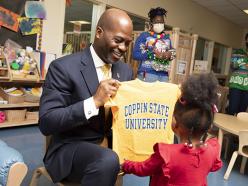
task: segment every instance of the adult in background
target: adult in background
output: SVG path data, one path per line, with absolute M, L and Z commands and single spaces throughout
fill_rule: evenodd
M 172 47 L 172 44 L 170 39 L 170 35 L 165 33 L 165 23 L 164 18 L 168 12 L 164 8 L 156 7 L 158 8 L 153 8 L 149 11 L 148 16 L 150 19 L 150 28 L 148 32 L 144 32 L 140 34 L 135 43 L 133 51 L 133 59 L 137 60 L 140 62 L 138 70 L 137 77 L 141 80 L 148 82 L 160 81 L 164 82 L 168 82 L 168 73 L 170 69 L 170 61 L 175 58 L 175 51 Z
M 131 35 L 133 28 L 132 22 L 128 15 L 123 11 L 116 9 L 108 9 L 103 13 L 98 22 L 95 37 L 93 44 L 82 52 L 63 57 L 52 62 L 49 68 L 44 85 L 40 103 L 39 122 L 39 126 L 42 133 L 47 136 L 53 136 L 44 158 L 44 164 L 51 177 L 54 182 L 64 181 L 62 180 L 81 183 L 82 186 L 114 186 L 119 170 L 119 160 L 117 154 L 110 149 L 99 146 L 105 137 L 111 139 L 111 134 L 112 116 L 106 114 L 103 105 L 111 96 L 115 95 L 119 85 L 119 81 L 127 81 L 132 79 L 132 72 L 131 68 L 120 60 L 132 39 Z M 108 74 L 113 78 L 105 79 L 106 65 L 109 70 Z
M 228 114 L 235 115 L 240 112 L 244 112 L 247 110 L 248 102 L 248 32 L 245 37 L 246 45 L 246 50 L 241 49 L 235 50 L 233 56 L 232 54 L 231 62 L 231 66 L 233 70 L 229 82 L 229 103 Z

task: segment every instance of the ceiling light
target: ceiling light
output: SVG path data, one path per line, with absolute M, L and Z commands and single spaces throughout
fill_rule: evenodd
M 83 24 L 91 24 L 91 23 L 87 21 L 80 20 L 78 21 L 68 21 L 71 23 L 80 25 Z
M 248 9 L 244 9 L 246 10 L 242 10 L 247 14 L 248 14 Z

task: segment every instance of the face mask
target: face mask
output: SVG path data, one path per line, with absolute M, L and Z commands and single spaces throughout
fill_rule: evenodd
M 158 33 L 158 34 L 162 32 L 164 29 L 164 24 L 162 23 L 155 23 L 157 24 L 153 24 L 153 28 L 154 32 Z

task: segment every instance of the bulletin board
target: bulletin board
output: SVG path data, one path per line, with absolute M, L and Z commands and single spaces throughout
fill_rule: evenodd
M 7 39 L 10 39 L 14 41 L 20 45 L 24 48 L 27 46 L 30 46 L 35 49 L 36 48 L 36 44 L 37 34 L 31 35 L 27 35 L 23 36 L 21 33 L 19 29 L 18 30 L 17 32 L 11 30 L 2 26 L 0 29 L 0 45 L 4 45 L 4 44 Z M 23 16 L 25 15 L 25 6 L 26 0 L 2 0 L 4 1 L 0 1 L 0 7 L 2 7 L 11 11 L 18 15 Z

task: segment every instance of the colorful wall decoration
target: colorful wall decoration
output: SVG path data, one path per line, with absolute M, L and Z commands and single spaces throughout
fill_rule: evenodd
M 34 1 L 27 1 L 25 5 L 25 13 L 26 17 L 33 18 L 47 19 L 46 18 L 46 12 L 44 4 L 44 2 Z
M 20 16 L 17 14 L 11 11 L 0 6 L 0 26 L 1 26 L 5 27 L 16 32 L 18 31 L 18 20 L 17 20 Z

